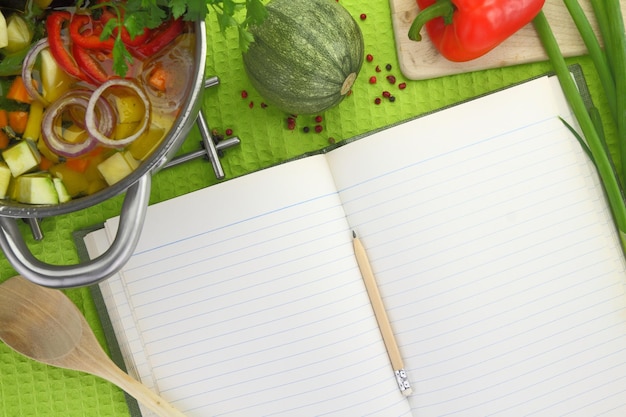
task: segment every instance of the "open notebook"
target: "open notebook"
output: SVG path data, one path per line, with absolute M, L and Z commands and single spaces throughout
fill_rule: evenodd
M 129 372 L 192 417 L 243 416 L 558 416 L 626 416 L 626 309 L 624 261 L 612 220 L 592 165 L 557 115 L 572 120 L 555 77 L 542 77 L 375 133 L 329 152 L 299 159 L 151 206 L 137 251 L 121 273 L 99 284 Z M 408 399 L 400 393 L 353 253 L 352 230 L 357 232 L 368 252 L 414 391 Z M 103 228 L 84 237 L 92 256 L 106 248 L 117 227 L 117 219 L 110 219 Z

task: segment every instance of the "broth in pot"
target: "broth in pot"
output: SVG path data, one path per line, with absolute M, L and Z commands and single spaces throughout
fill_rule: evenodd
M 5 7 L 6 0 L 0 0 L 0 6 L 11 42 L 4 43 L 0 32 L 0 137 L 0 163 L 0 247 L 8 260 L 19 274 L 40 285 L 63 288 L 91 285 L 109 277 L 123 266 L 132 254 L 139 238 L 150 194 L 151 178 L 175 153 L 196 121 L 201 104 L 206 58 L 205 21 L 189 22 L 168 17 L 154 29 L 145 29 L 133 38 L 116 27 L 116 10 L 108 8 L 116 2 L 84 2 L 82 8 L 68 7 L 65 0 L 55 0 L 35 15 Z M 125 192 L 117 235 L 108 251 L 94 260 L 74 265 L 49 265 L 37 259 L 26 245 L 17 224 L 18 218 L 38 219 L 85 209 L 111 198 Z M 51 0 L 27 0 L 26 6 Z M 3 124 L 4 109 L 7 121 Z

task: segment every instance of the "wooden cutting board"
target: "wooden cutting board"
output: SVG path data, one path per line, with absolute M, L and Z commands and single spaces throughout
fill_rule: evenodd
M 416 42 L 409 39 L 407 33 L 418 11 L 415 0 L 390 0 L 394 33 L 400 66 L 403 73 L 407 78 L 415 80 L 433 78 L 459 73 L 506 66 L 524 63 L 543 61 L 548 59 L 532 24 L 526 26 L 486 55 L 471 61 L 460 63 L 451 62 L 442 57 L 431 43 L 425 30 L 422 31 L 422 41 Z M 559 43 L 562 53 L 566 56 L 576 56 L 586 54 L 586 48 L 563 2 L 559 0 L 546 0 L 544 7 L 544 12 Z M 580 0 L 581 5 L 595 28 L 593 17 L 589 0 Z M 625 0 L 621 0 L 622 11 L 626 14 Z

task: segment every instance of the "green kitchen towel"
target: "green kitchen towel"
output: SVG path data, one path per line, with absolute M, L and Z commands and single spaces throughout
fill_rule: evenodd
M 221 160 L 228 179 L 248 173 L 325 147 L 330 143 L 357 136 L 526 79 L 550 71 L 549 63 L 536 63 L 419 81 L 406 80 L 399 70 L 388 0 L 341 0 L 341 4 L 355 17 L 363 32 L 366 54 L 372 54 L 372 62 L 365 62 L 349 96 L 338 106 L 321 114 L 322 122 L 315 121 L 313 116 L 297 116 L 295 130 L 287 129 L 287 114 L 263 104 L 263 99 L 248 82 L 241 60 L 236 31 L 229 31 L 225 36 L 220 33 L 212 15 L 207 19 L 207 36 L 208 48 L 206 76 L 219 76 L 220 83 L 206 92 L 202 106 L 210 128 L 223 135 L 229 130 L 241 139 L 241 145 L 227 150 Z M 16 354 L 0 343 L 0 417 L 30 417 L 127 416 L 129 412 L 122 391 L 97 377 L 38 364 Z M 41 242 L 34 242 L 26 224 L 19 225 L 36 257 L 53 264 L 72 264 L 79 261 L 71 232 L 99 223 L 120 213 L 121 196 L 85 210 L 42 220 L 41 227 L 45 237 Z M 196 160 L 158 173 L 153 178 L 151 203 L 168 199 L 217 183 L 208 161 Z M 106 341 L 89 288 L 65 291 L 84 313 L 102 344 L 106 347 Z M 594 99 L 603 113 L 607 107 L 599 95 L 599 82 L 588 57 L 568 60 L 581 64 Z M 197 150 L 201 139 L 195 127 L 181 147 L 180 153 Z M 16 273 L 3 256 L 0 260 L 0 280 L 5 280 Z M 382 96 L 383 91 L 388 91 L 395 96 L 395 101 L 383 100 L 377 105 L 375 99 Z M 320 124 L 324 129 L 318 133 L 311 129 L 307 134 L 304 128 Z M 394 75 L 397 83 L 391 84 L 386 81 L 386 75 Z M 420 140 L 429 140 L 428 132 L 418 133 Z M 378 75 L 376 84 L 368 82 L 371 75 Z M 367 17 L 364 21 L 358 18 L 363 12 Z M 406 83 L 406 89 L 399 88 L 400 83 Z M 218 201 L 205 204 L 222 204 Z

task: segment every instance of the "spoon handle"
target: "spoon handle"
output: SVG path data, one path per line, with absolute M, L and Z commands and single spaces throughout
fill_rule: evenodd
M 141 403 L 161 417 L 186 417 L 183 413 L 178 410 L 171 404 L 139 382 L 132 378 L 127 374 L 115 366 L 105 378 L 125 391 Z

